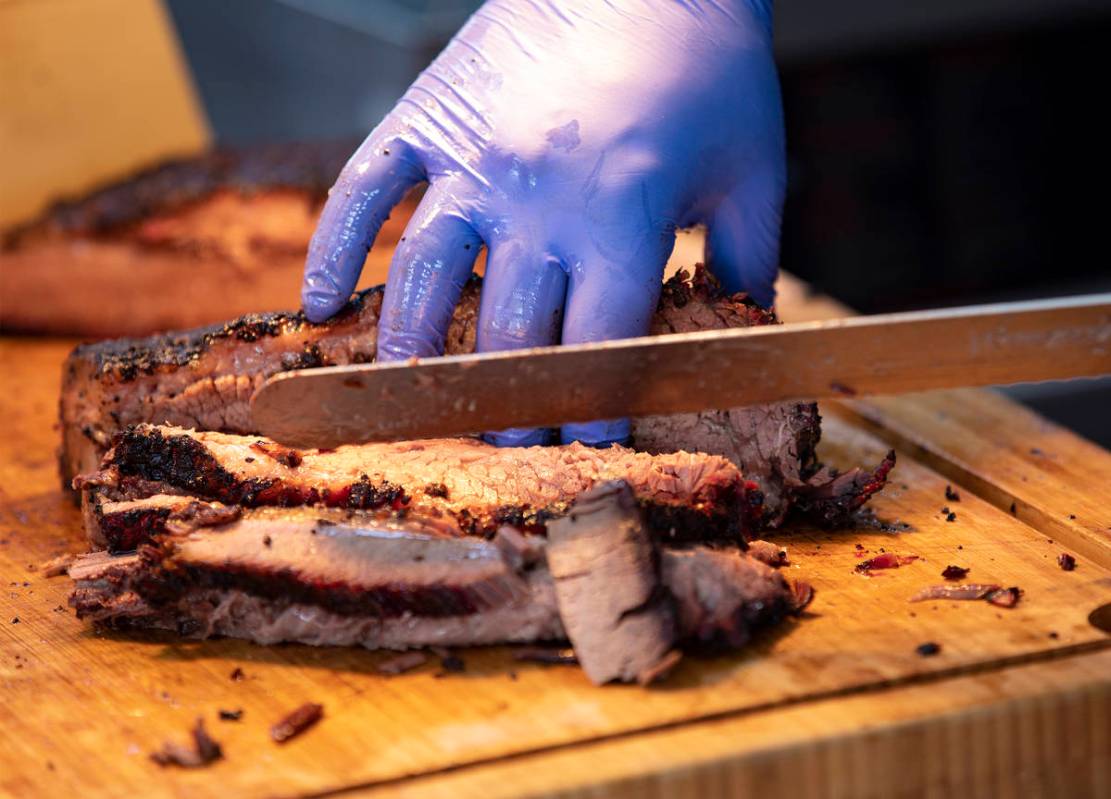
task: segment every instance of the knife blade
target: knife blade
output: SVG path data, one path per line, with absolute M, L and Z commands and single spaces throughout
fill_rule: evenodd
M 262 433 L 289 446 L 330 448 L 345 443 L 434 437 L 513 427 L 547 426 L 598 419 L 690 412 L 765 403 L 1108 375 L 1111 371 L 1111 297 L 1110 293 L 1067 298 L 889 314 L 751 328 L 693 332 L 595 343 L 302 370 L 277 374 L 268 379 L 252 399 L 253 422 Z

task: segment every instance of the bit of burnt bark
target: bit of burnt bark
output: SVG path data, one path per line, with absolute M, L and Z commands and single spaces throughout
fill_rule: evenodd
M 440 655 L 440 663 L 443 670 L 448 673 L 461 673 L 466 671 L 466 665 L 463 659 L 455 653 L 449 651 L 445 651 Z
M 438 498 L 449 499 L 449 491 L 446 485 L 442 483 L 431 483 L 424 487 L 424 493 L 428 496 Z
M 942 577 L 947 580 L 956 581 L 964 578 L 971 569 L 963 567 L 948 564 L 941 574 Z
M 301 734 L 320 721 L 323 717 L 323 705 L 317 703 L 307 702 L 283 718 L 272 726 L 270 730 L 270 736 L 276 743 L 284 743 Z
M 945 499 L 951 502 L 960 502 L 961 498 L 959 492 L 952 488 L 952 486 L 947 484 L 945 488 Z
M 218 711 L 219 719 L 223 721 L 240 721 L 244 714 L 244 710 L 242 708 L 233 710 L 221 709 Z
M 150 758 L 159 765 L 165 767 L 170 765 L 186 768 L 196 768 L 206 766 L 223 757 L 221 745 L 210 737 L 204 726 L 203 719 L 198 718 L 191 732 L 191 745 L 184 745 L 170 741 L 165 742 L 160 750 L 151 753 Z
M 245 673 L 241 667 L 235 667 L 230 674 L 229 677 L 233 682 L 243 681 L 246 677 Z
M 935 642 L 927 642 L 919 645 L 916 649 L 916 653 L 921 656 L 925 657 L 937 655 L 941 652 L 941 645 Z
M 957 518 L 957 513 L 950 511 L 946 513 L 945 522 L 955 522 Z
M 1065 571 L 1072 571 L 1076 568 L 1077 564 L 1075 557 L 1067 553 L 1060 553 L 1057 558 L 1057 562 L 1060 568 Z

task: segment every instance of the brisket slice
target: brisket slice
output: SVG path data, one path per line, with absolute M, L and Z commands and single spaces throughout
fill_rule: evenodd
M 23 302 L 6 307 L 0 325 L 6 330 L 94 336 L 144 335 L 155 331 L 214 323 L 247 313 L 295 306 L 306 249 L 328 189 L 358 142 L 290 143 L 216 152 L 160 165 L 82 197 L 60 203 L 29 224 L 0 234 L 0 296 L 22 298 Z M 380 239 L 388 245 L 401 235 L 402 218 L 386 225 Z M 377 248 L 368 272 L 382 273 L 378 267 L 391 248 Z
M 651 669 L 674 642 L 719 640 L 731 644 L 747 640 L 751 628 L 775 622 L 797 609 L 793 591 L 781 574 L 736 550 L 694 549 L 678 551 L 653 546 L 627 486 L 605 486 L 579 508 L 584 511 L 554 543 L 556 580 L 549 571 L 543 539 L 522 537 L 511 528 L 500 530 L 492 541 L 394 529 L 356 520 L 314 519 L 297 509 L 278 509 L 225 522 L 200 521 L 122 556 L 101 552 L 79 557 L 68 572 L 76 584 L 70 602 L 80 617 L 111 627 L 172 629 L 188 637 L 233 636 L 267 644 L 290 641 L 319 645 L 360 645 L 372 648 L 451 646 L 563 639 L 568 630 L 591 679 L 631 678 Z M 600 627 L 615 624 L 621 634 L 608 640 Z M 604 622 L 589 620 L 595 602 Z M 575 576 L 579 568 L 590 575 L 588 585 Z
M 299 312 L 252 315 L 223 325 L 139 339 L 124 339 L 77 347 L 64 365 L 60 413 L 63 438 L 61 468 L 66 486 L 76 475 L 93 471 L 115 434 L 136 423 L 155 423 L 242 434 L 252 433 L 249 399 L 267 376 L 283 370 L 374 361 L 382 293 L 380 287 L 356 294 L 346 309 L 328 323 L 311 324 Z M 773 405 L 635 420 L 632 447 L 653 453 L 698 452 L 720 455 L 734 462 L 764 492 L 765 524 L 778 525 L 790 506 L 790 486 L 804 484 L 816 469 L 814 450 L 821 432 L 815 404 L 782 403 Z M 683 271 L 665 283 L 651 332 L 662 333 L 774 324 L 775 317 L 740 294 L 725 295 L 705 270 L 698 268 L 693 277 Z M 443 349 L 448 355 L 473 351 L 481 282 L 476 278 L 466 285 Z
M 655 554 L 650 538 L 646 534 L 639 509 L 627 483 L 614 482 L 601 485 L 577 497 L 567 516 L 553 521 L 549 526 L 547 557 L 566 633 L 586 674 L 597 685 L 614 680 L 629 682 L 652 669 L 668 654 L 676 638 L 673 599 L 661 589 Z
M 719 540 L 743 544 L 745 533 L 760 519 L 759 494 L 732 463 L 718 456 L 680 452 L 653 456 L 618 446 L 598 450 L 580 445 L 500 449 L 468 438 L 349 445 L 330 450 L 293 451 L 255 437 L 138 424 L 120 433 L 97 474 L 81 479 L 88 535 L 94 546 L 105 545 L 116 551 L 133 548 L 166 529 L 166 523 L 183 514 L 226 512 L 224 506 L 256 507 L 321 505 L 334 508 L 412 515 L 457 535 L 491 536 L 505 523 L 539 534 L 550 519 L 563 515 L 576 495 L 608 480 L 626 480 L 646 512 L 652 532 L 662 540 L 681 542 Z

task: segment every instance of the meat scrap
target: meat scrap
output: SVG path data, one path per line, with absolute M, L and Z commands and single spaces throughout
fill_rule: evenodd
M 869 574 L 874 570 L 893 569 L 914 562 L 920 558 L 916 555 L 901 556 L 894 553 L 884 553 L 859 563 L 853 568 L 856 572 L 864 574 Z
M 996 584 L 981 584 L 970 583 L 957 585 L 936 585 L 923 588 L 908 600 L 914 602 L 934 600 L 985 600 L 997 606 L 1010 608 L 1015 606 L 1021 597 L 1022 591 L 1017 587 L 1004 588 Z
M 1057 562 L 1060 568 L 1065 571 L 1071 571 L 1075 570 L 1077 563 L 1075 557 L 1067 553 L 1061 553 L 1057 558 Z
M 306 702 L 273 725 L 270 730 L 270 737 L 277 743 L 284 743 L 298 736 L 316 724 L 323 718 L 324 709 L 322 704 Z
M 967 575 L 970 570 L 969 568 L 952 565 L 947 565 L 941 574 L 944 579 L 954 581 L 962 579 Z
M 69 567 L 73 562 L 76 556 L 70 553 L 65 553 L 49 560 L 40 565 L 40 569 L 45 577 L 50 578 L 66 574 Z
M 804 483 L 790 483 L 792 501 L 791 512 L 809 522 L 825 528 L 847 527 L 853 525 L 853 515 L 875 494 L 885 486 L 889 474 L 896 464 L 896 453 L 892 449 L 875 469 L 856 468 L 842 474 L 835 474 L 828 470 L 821 470 Z
M 197 768 L 206 766 L 223 757 L 222 747 L 207 733 L 202 719 L 198 718 L 191 732 L 190 744 L 186 745 L 171 741 L 165 742 L 160 749 L 150 754 L 151 760 L 164 767 L 173 765 L 184 768 Z
M 1008 588 L 999 588 L 987 594 L 985 598 L 989 603 L 1000 607 L 1009 608 L 1013 608 L 1018 602 L 1023 592 L 1016 585 Z
M 750 556 L 769 566 L 777 568 L 782 566 L 789 565 L 787 549 L 766 540 L 749 541 L 747 552 Z

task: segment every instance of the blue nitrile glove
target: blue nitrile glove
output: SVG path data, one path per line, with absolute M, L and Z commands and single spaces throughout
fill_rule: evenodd
M 785 175 L 784 137 L 779 87 L 771 51 L 771 0 L 491 0 L 479 9 L 351 158 L 334 185 L 309 249 L 303 291 L 304 308 L 312 320 L 325 320 L 349 298 L 380 224 L 410 187 L 425 179 L 431 184 L 394 254 L 385 293 L 378 343 L 382 361 L 441 354 L 450 316 L 483 242 L 489 249 L 477 339 L 479 352 L 645 335 L 657 300 L 676 228 L 707 222 L 712 268 L 728 290 L 748 290 L 759 303 L 772 303 Z M 598 444 L 627 438 L 628 420 L 564 425 L 562 439 Z M 500 445 L 539 443 L 540 430 L 510 430 L 490 437 Z

